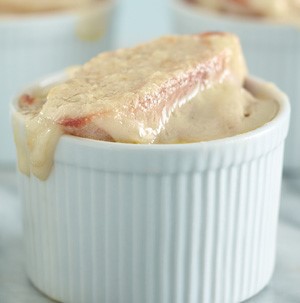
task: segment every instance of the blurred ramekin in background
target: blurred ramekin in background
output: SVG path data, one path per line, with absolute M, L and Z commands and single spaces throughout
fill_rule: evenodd
M 174 31 L 179 34 L 196 33 L 203 31 L 226 31 L 235 33 L 239 36 L 250 72 L 269 81 L 275 82 L 279 87 L 289 95 L 292 107 L 290 131 L 287 139 L 285 157 L 285 173 L 300 177 L 300 84 L 300 29 L 295 26 L 253 17 L 244 17 L 233 15 L 224 14 L 203 9 L 190 3 L 186 0 L 172 0 L 171 6 L 173 27 Z
M 113 48 L 114 24 L 116 4 L 116 0 L 101 1 L 101 2 L 83 10 L 46 13 L 22 14 L 0 14 L 0 131 L 0 166 L 12 166 L 15 162 L 15 155 L 9 118 L 9 100 L 25 85 L 42 76 L 72 65 L 81 64 L 102 51 Z
M 56 149 L 53 169 L 47 180 L 42 181 L 33 176 L 20 174 L 20 190 L 24 206 L 24 218 L 27 273 L 34 285 L 50 297 L 66 303 L 154 302 L 159 303 L 180 302 L 225 303 L 240 302 L 252 296 L 265 287 L 272 275 L 274 264 L 284 145 L 289 123 L 289 104 L 287 99 L 276 87 L 270 86 L 270 90 L 264 92 L 279 101 L 279 112 L 272 121 L 253 131 L 224 139 L 200 143 L 184 144 L 145 145 L 104 142 L 63 135 Z M 21 138 L 24 133 L 24 120 L 19 115 L 15 130 Z M 249 85 L 263 90 L 262 81 L 247 79 Z M 49 85 L 49 80 L 38 86 Z M 12 111 L 17 111 L 14 105 Z

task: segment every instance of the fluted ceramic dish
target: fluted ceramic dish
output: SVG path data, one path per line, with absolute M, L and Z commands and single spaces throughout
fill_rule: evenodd
M 81 11 L 69 11 L 50 13 L 16 15 L 0 14 L 0 81 L 1 85 L 0 92 L 0 135 L 1 139 L 0 150 L 0 166 L 14 166 L 15 160 L 12 136 L 9 120 L 9 102 L 13 97 L 22 87 L 42 76 L 72 65 L 81 64 L 102 51 L 112 48 L 114 32 L 113 27 L 115 18 L 114 14 L 116 9 L 116 0 L 108 0 L 94 7 Z
M 24 206 L 24 218 L 27 273 L 33 284 L 52 299 L 67 303 L 139 303 L 143 302 L 156 303 L 227 303 L 240 302 L 254 295 L 266 286 L 273 273 L 284 145 L 289 123 L 289 104 L 287 99 L 277 88 L 270 86 L 269 95 L 278 100 L 279 112 L 272 121 L 251 132 L 224 139 L 201 143 L 162 145 L 143 145 L 103 142 L 63 135 L 57 146 L 53 168 L 49 177 L 46 181 L 20 174 L 20 191 Z M 24 121 L 19 119 L 16 130 L 20 135 L 24 130 Z M 263 81 L 248 79 L 248 85 L 261 87 Z
M 175 32 L 180 34 L 195 33 L 203 31 L 226 31 L 235 33 L 239 36 L 246 59 L 248 65 L 251 73 L 274 83 L 289 95 L 292 107 L 290 131 L 287 140 L 284 166 L 287 173 L 300 177 L 300 87 L 299 83 L 300 73 L 300 15 L 299 18 L 299 29 L 295 26 L 263 20 L 258 18 L 244 18 L 236 16 L 222 14 L 209 11 L 188 3 L 188 0 L 172 0 L 171 8 L 173 27 Z

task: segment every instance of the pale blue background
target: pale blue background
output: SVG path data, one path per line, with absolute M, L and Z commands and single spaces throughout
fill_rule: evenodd
M 165 34 L 171 33 L 171 24 L 168 12 L 169 0 L 121 0 L 120 2 L 119 19 L 117 23 L 117 37 L 116 41 L 117 47 L 124 47 L 131 46 L 137 43 L 143 42 Z

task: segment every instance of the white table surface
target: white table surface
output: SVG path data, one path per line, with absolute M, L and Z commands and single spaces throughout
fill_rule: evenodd
M 17 187 L 15 175 L 12 170 L 0 171 L 0 303 L 48 303 L 53 302 L 37 291 L 30 283 L 26 276 L 24 269 L 23 250 L 21 233 L 20 204 L 17 193 Z M 254 298 L 247 302 L 252 303 L 300 303 L 300 297 L 300 183 L 285 180 L 283 184 L 281 219 L 279 226 L 276 269 L 273 277 L 267 288 Z M 117 26 L 116 47 L 126 47 L 171 32 L 168 11 L 168 2 L 163 0 L 121 0 Z

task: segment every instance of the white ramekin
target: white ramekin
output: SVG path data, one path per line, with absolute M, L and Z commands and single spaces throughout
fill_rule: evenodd
M 172 0 L 171 8 L 173 28 L 175 32 L 180 34 L 193 33 L 204 31 L 223 31 L 234 32 L 239 36 L 246 59 L 251 73 L 274 83 L 289 95 L 292 107 L 290 131 L 287 139 L 284 165 L 287 172 L 300 175 L 300 118 L 300 87 L 299 83 L 300 75 L 300 29 L 292 26 L 262 21 L 258 19 L 244 18 L 211 12 L 192 5 L 183 0 Z
M 1 131 L 0 158 L 0 166 L 7 165 L 5 166 L 13 165 L 15 161 L 14 150 L 9 118 L 9 101 L 24 86 L 42 76 L 72 65 L 81 64 L 85 62 L 93 56 L 104 50 L 112 48 L 114 27 L 113 26 L 116 4 L 116 0 L 110 0 L 105 4 L 97 5 L 91 10 L 76 12 L 72 11 L 68 12 L 60 12 L 49 14 L 40 14 L 16 16 L 9 16 L 1 15 L 0 20 L 0 126 Z
M 53 168 L 49 177 L 46 181 L 20 174 L 20 189 L 24 207 L 24 221 L 27 273 L 34 285 L 50 297 L 65 303 L 155 303 L 236 303 L 251 297 L 265 287 L 271 277 L 274 267 L 277 225 L 280 194 L 284 144 L 289 122 L 289 105 L 287 97 L 272 85 L 269 94 L 279 102 L 279 112 L 272 121 L 253 131 L 225 139 L 191 144 L 153 145 L 140 145 L 104 142 L 68 136 L 61 137 L 56 150 Z M 18 134 L 24 133 L 24 121 L 20 119 L 16 122 Z M 260 87 L 262 81 L 249 79 L 251 84 Z

